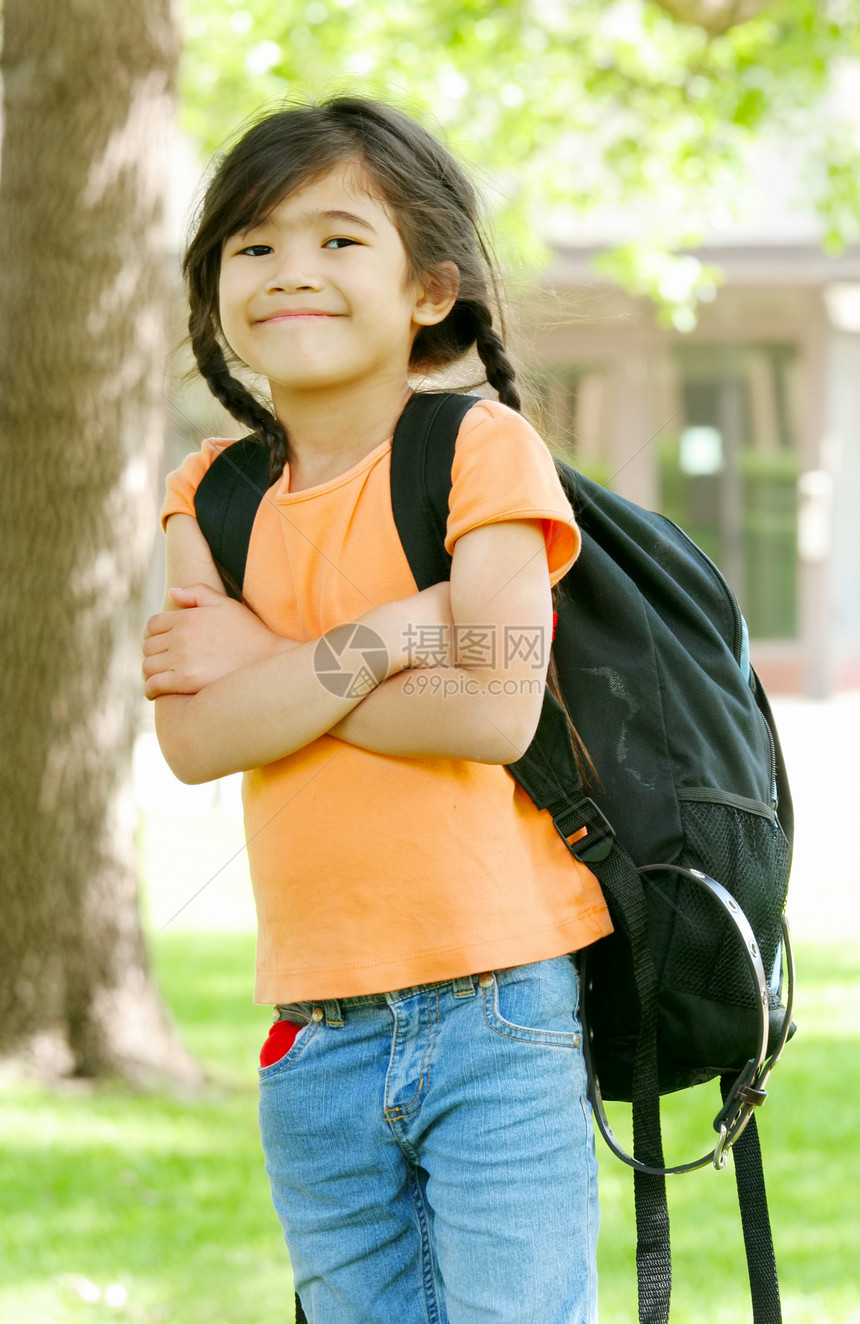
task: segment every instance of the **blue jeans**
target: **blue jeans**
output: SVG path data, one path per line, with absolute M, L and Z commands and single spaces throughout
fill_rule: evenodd
M 567 956 L 519 967 L 376 995 L 286 1006 L 280 1014 L 304 1026 L 284 1059 L 260 1071 L 260 1122 L 266 1167 L 302 1302 L 311 1324 L 594 1324 L 596 1313 L 596 1245 L 598 1221 L 596 1162 L 578 1015 L 578 982 L 573 960 Z

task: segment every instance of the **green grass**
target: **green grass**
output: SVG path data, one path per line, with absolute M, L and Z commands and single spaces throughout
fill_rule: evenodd
M 255 1114 L 256 1056 L 271 1019 L 270 1010 L 251 1004 L 252 937 L 180 935 L 161 936 L 155 945 L 159 977 L 191 1049 L 218 1077 L 203 1099 L 188 1104 L 167 1098 L 137 1097 L 117 1089 L 59 1095 L 15 1089 L 0 1097 L 2 1151 L 0 1189 L 0 1319 L 5 1324 L 98 1324 L 130 1320 L 142 1324 L 271 1324 L 291 1320 L 292 1279 L 262 1166 Z M 87 1281 L 103 1291 L 117 1283 L 128 1292 L 125 1305 L 89 1304 L 80 1297 Z
M 159 976 L 189 1046 L 217 1077 L 205 1098 L 189 1103 L 109 1089 L 57 1095 L 33 1089 L 11 1088 L 0 1096 L 0 1318 L 4 1324 L 287 1324 L 291 1319 L 292 1279 L 263 1173 L 256 1124 L 255 1058 L 268 1026 L 268 1011 L 251 1004 L 252 937 L 179 933 L 161 935 L 154 944 Z M 860 1087 L 860 952 L 855 948 L 825 947 L 801 950 L 796 1037 L 776 1071 L 761 1127 L 786 1324 L 859 1324 L 860 1292 L 855 1249 L 859 1223 L 857 1103 Z M 670 1181 L 675 1283 L 671 1324 L 746 1324 L 750 1315 L 733 1175 L 708 1169 Z M 601 1168 L 601 1324 L 633 1324 L 636 1318 L 631 1175 L 597 1141 Z M 692 1108 L 690 1094 L 665 1102 L 667 1151 L 681 1157 L 705 1150 L 716 1105 L 715 1087 L 705 1087 Z M 126 1291 L 113 1306 L 104 1301 L 106 1288 L 118 1284 Z M 86 1303 L 87 1282 L 102 1292 L 101 1302 Z

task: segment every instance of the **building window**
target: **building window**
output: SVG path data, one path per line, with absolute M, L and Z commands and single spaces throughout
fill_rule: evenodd
M 681 525 L 721 568 L 740 601 L 753 638 L 787 640 L 797 636 L 797 481 L 799 469 L 795 399 L 797 356 L 794 346 L 778 344 L 691 344 L 672 347 L 678 393 L 683 405 L 678 432 L 661 442 L 659 453 L 660 510 Z

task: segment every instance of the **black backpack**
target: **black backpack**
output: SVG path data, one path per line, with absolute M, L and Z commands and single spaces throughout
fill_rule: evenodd
M 784 911 L 790 865 L 793 816 L 784 765 L 766 697 L 746 658 L 745 627 L 735 599 L 717 568 L 676 525 L 629 502 L 556 462 L 584 539 L 580 559 L 555 590 L 558 618 L 553 649 L 562 694 L 593 765 L 593 774 L 579 768 L 564 712 L 548 689 L 535 738 L 524 755 L 508 768 L 539 808 L 547 808 L 567 848 L 597 874 L 616 930 L 580 955 L 582 1011 L 590 1093 L 598 1127 L 614 1152 L 634 1168 L 640 1324 L 665 1324 L 670 1309 L 671 1261 L 664 1175 L 713 1163 L 720 1168 L 733 1148 L 755 1324 L 781 1324 L 781 1308 L 754 1111 L 766 1098 L 765 1083 L 790 1033 L 793 966 Z M 395 523 L 419 590 L 449 578 L 451 559 L 443 549 L 458 425 L 477 397 L 445 393 L 414 395 L 397 424 L 391 454 L 391 491 Z M 266 488 L 267 452 L 253 435 L 227 448 L 205 474 L 196 494 L 196 515 L 230 592 L 241 591 L 251 527 Z M 715 1078 L 720 1080 L 722 1105 L 715 1118 L 716 1142 L 702 1157 L 670 1169 L 664 1165 L 658 1097 Z M 633 1102 L 633 1156 L 617 1144 L 606 1117 L 603 1099 Z

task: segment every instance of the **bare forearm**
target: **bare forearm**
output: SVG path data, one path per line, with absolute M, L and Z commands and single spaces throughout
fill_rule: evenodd
M 341 700 L 322 688 L 312 671 L 313 644 L 304 646 L 237 670 L 192 695 L 167 695 L 156 699 L 156 727 L 163 754 L 178 778 L 189 783 L 200 783 L 274 761 L 309 743 L 350 710 L 359 699 Z
M 341 696 L 323 682 L 314 663 L 318 640 L 286 649 L 238 669 L 191 695 L 168 695 L 156 700 L 156 723 L 160 744 L 169 764 L 179 779 L 191 783 L 208 781 L 234 772 L 268 764 L 303 747 L 327 732 L 361 701 L 361 693 Z M 390 644 L 387 675 L 393 674 L 404 662 L 396 647 L 401 628 L 393 603 L 369 613 L 363 620 Z
M 447 665 L 403 671 L 382 683 L 331 730 L 331 734 L 351 744 L 378 753 L 404 757 L 449 758 L 496 764 L 513 763 L 525 752 L 534 731 L 535 696 L 543 691 L 543 674 L 530 681 L 518 683 L 519 694 L 505 693 L 496 676 L 482 672 Z
M 271 655 L 235 670 L 192 694 L 172 694 L 156 699 L 156 719 L 159 741 L 169 765 L 181 780 L 193 783 L 207 781 L 240 770 L 261 766 L 293 753 L 331 730 L 363 699 L 364 689 L 342 695 L 336 682 L 321 672 L 317 640 L 302 644 L 287 641 Z M 404 647 L 410 623 L 424 624 L 438 615 L 437 590 L 428 590 L 411 598 L 384 604 L 360 618 L 381 646 L 373 645 L 371 663 L 378 668 L 377 680 L 393 676 L 408 663 Z M 359 639 L 356 652 L 339 654 L 348 681 L 350 661 L 360 667 L 365 656 Z

